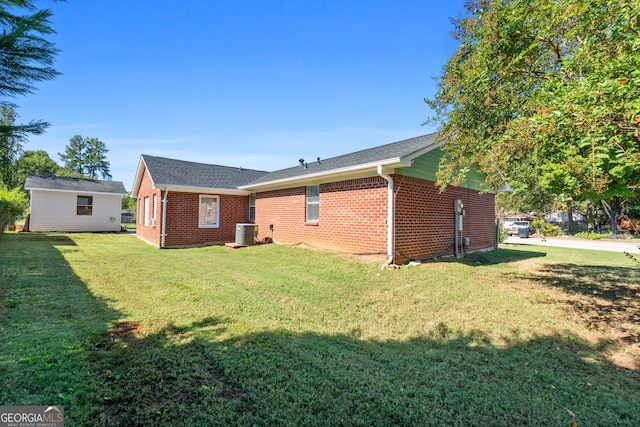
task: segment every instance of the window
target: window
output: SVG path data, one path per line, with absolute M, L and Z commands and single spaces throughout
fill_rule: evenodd
M 306 193 L 306 222 L 315 222 L 319 221 L 319 184 L 314 186 L 308 186 Z
M 152 206 L 151 217 L 154 221 L 156 218 L 157 195 L 153 194 Z
M 199 212 L 199 228 L 215 228 L 219 227 L 219 196 L 214 196 L 200 195 Z
M 149 214 L 150 210 L 149 201 L 149 197 L 145 197 L 144 200 L 144 209 L 143 213 L 144 221 L 144 226 L 149 226 Z
M 77 196 L 77 215 L 92 215 L 93 197 L 91 196 Z
M 255 220 L 255 208 L 256 196 L 255 194 L 251 194 L 250 196 L 249 194 L 249 220 Z

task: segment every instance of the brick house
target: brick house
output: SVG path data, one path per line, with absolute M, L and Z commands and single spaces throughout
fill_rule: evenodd
M 249 203 L 250 191 L 238 189 L 238 186 L 251 182 L 267 172 L 191 162 L 146 155 L 141 155 L 132 190 L 132 197 L 137 198 L 137 216 L 136 233 L 139 238 L 159 248 L 174 248 L 217 244 L 234 241 L 236 223 L 250 222 Z
M 258 239 L 283 244 L 304 244 L 347 253 L 378 255 L 387 262 L 402 262 L 445 254 L 458 256 L 465 252 L 496 248 L 494 193 L 482 192 L 483 178 L 479 173 L 470 173 L 465 183 L 460 187 L 449 186 L 442 194 L 435 184 L 438 165 L 443 153 L 433 134 L 393 143 L 332 158 L 306 162 L 301 158 L 297 166 L 273 172 L 256 171 L 187 162 L 142 155 L 132 194 L 138 198 L 138 236 L 159 247 L 174 247 L 234 241 L 235 223 L 255 223 L 258 227 Z M 219 211 L 214 230 L 198 226 L 208 202 Z

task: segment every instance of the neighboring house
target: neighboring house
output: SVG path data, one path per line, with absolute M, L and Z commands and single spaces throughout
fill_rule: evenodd
M 501 212 L 500 214 L 502 226 L 506 230 L 513 226 L 516 221 L 532 221 L 537 218 L 532 215 L 520 212 L 509 211 L 507 212 Z
M 122 230 L 120 221 L 122 197 L 127 194 L 122 182 L 82 178 L 61 177 L 48 175 L 37 175 L 29 174 L 25 183 L 25 189 L 30 191 L 30 209 L 28 231 L 41 232 L 114 232 Z
M 569 216 L 567 210 L 556 210 L 558 211 L 551 212 L 545 215 L 544 220 L 546 222 L 558 226 L 562 229 L 566 231 L 569 226 Z M 573 223 L 577 226 L 583 228 L 587 228 L 587 215 L 584 213 L 574 209 L 572 212 Z
M 236 223 L 252 222 L 258 225 L 258 238 L 291 245 L 304 244 L 347 253 L 380 255 L 390 262 L 401 262 L 455 253 L 454 248 L 467 251 L 494 249 L 496 245 L 494 193 L 483 192 L 483 176 L 472 172 L 462 187 L 449 186 L 442 194 L 435 183 L 438 166 L 442 153 L 433 135 L 426 135 L 341 156 L 307 162 L 301 159 L 298 166 L 269 173 L 265 172 L 186 162 L 142 155 L 131 194 L 139 200 L 137 234 L 143 239 L 159 247 L 173 247 L 233 241 Z M 204 218 L 210 211 L 215 213 L 211 224 Z M 454 214 L 456 204 L 460 204 L 459 215 Z M 455 233 L 455 224 L 458 219 L 459 231 Z

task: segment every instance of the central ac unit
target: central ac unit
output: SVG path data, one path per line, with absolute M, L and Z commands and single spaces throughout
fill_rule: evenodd
M 236 236 L 235 243 L 241 245 L 251 245 L 255 243 L 257 236 L 258 230 L 258 226 L 255 224 L 236 224 Z

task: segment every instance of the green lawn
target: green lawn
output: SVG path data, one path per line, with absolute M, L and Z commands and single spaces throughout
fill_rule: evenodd
M 127 234 L 0 234 L 0 405 L 65 405 L 65 425 L 248 425 L 443 425 L 568 426 L 573 420 L 579 426 L 640 424 L 640 262 L 623 254 L 550 248 L 506 246 L 498 251 L 393 270 L 331 254 L 267 244 L 238 250 L 222 247 L 158 250 Z

